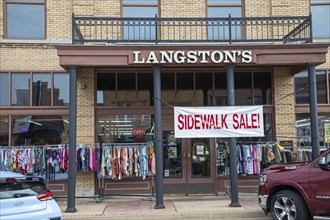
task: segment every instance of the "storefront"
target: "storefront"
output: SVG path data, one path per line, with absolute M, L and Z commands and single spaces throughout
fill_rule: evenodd
M 262 105 L 264 134 L 262 138 L 251 137 L 237 138 L 237 144 L 253 147 L 277 146 L 277 142 L 275 128 L 281 126 L 274 119 L 280 115 L 294 114 L 294 108 L 285 102 L 288 85 L 280 79 L 283 75 L 297 73 L 311 64 L 316 65 L 324 62 L 327 51 L 327 45 L 317 44 L 306 44 L 304 45 L 253 45 L 217 46 L 199 45 L 193 46 L 173 46 L 169 45 L 149 46 L 61 46 L 57 47 L 61 65 L 70 71 L 76 69 L 78 77 L 77 128 L 77 141 L 79 141 L 80 127 L 84 127 L 84 132 L 90 129 L 90 144 L 101 143 L 105 146 L 119 146 L 133 148 L 140 143 L 146 143 L 153 140 L 155 111 L 154 106 L 153 69 L 155 65 L 160 66 L 161 74 L 162 123 L 164 162 L 164 194 L 216 194 L 220 192 L 228 192 L 230 185 L 228 177 L 228 160 L 223 153 L 227 150 L 228 138 L 175 138 L 173 106 L 226 106 L 227 101 L 226 80 L 226 71 L 229 65 L 234 66 L 235 81 L 236 105 Z M 105 194 L 154 194 L 155 181 L 151 174 L 145 178 L 124 174 L 120 180 L 104 179 Z M 239 192 L 256 192 L 258 170 L 248 171 L 244 168 L 239 174 Z M 99 180 L 93 172 L 95 187 L 98 193 Z M 288 136 L 294 137 L 296 135 L 293 130 Z M 133 134 L 140 130 L 140 138 Z

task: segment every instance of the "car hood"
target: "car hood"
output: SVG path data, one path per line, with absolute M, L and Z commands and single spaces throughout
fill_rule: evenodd
M 310 162 L 294 162 L 290 163 L 280 164 L 275 164 L 268 167 L 263 170 L 263 172 L 268 173 L 266 172 L 283 171 L 290 171 L 299 169 L 303 166 L 309 163 Z

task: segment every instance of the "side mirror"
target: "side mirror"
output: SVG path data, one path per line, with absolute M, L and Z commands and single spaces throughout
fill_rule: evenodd
M 318 166 L 323 170 L 328 170 L 328 169 L 326 161 L 326 157 L 322 157 L 322 159 L 321 157 L 318 163 Z

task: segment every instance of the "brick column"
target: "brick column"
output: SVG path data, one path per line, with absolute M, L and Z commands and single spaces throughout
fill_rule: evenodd
M 275 120 L 276 132 L 275 137 L 277 141 L 284 140 L 292 140 L 295 146 L 296 144 L 296 130 L 295 123 L 296 119 L 295 114 L 295 109 L 294 86 L 294 78 L 290 71 L 289 67 L 274 67 L 274 93 L 275 115 Z
M 78 68 L 77 81 L 77 144 L 95 144 L 95 111 L 94 105 L 95 101 L 94 78 L 94 68 Z M 94 181 L 95 183 L 95 172 L 81 172 L 76 173 L 76 196 L 94 196 L 95 188 Z

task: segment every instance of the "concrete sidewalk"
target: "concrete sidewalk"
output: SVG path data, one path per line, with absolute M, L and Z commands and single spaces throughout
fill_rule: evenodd
M 162 219 L 230 219 L 271 219 L 271 216 L 265 216 L 258 204 L 257 196 L 238 199 L 242 207 L 228 207 L 231 201 L 230 198 L 222 196 L 196 196 L 174 197 L 164 197 L 164 201 L 165 209 L 153 209 L 156 203 L 155 198 L 141 197 L 127 197 L 123 196 L 117 197 L 110 196 L 105 198 L 102 202 L 96 203 L 95 199 L 76 199 L 76 204 L 77 212 L 73 213 L 66 213 L 65 211 L 67 207 L 66 199 L 57 199 L 62 211 L 64 219 L 77 219 L 81 220 L 88 219 Z

